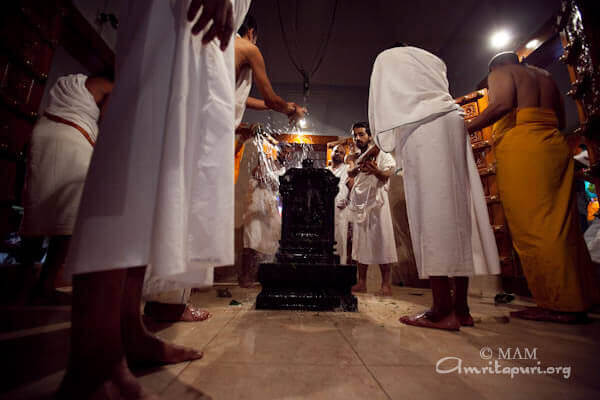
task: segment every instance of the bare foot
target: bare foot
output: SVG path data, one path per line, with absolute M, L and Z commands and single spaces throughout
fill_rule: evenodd
M 460 328 L 460 324 L 454 312 L 442 317 L 434 317 L 434 313 L 431 311 L 426 311 L 426 312 L 412 316 L 404 316 L 400 318 L 400 322 L 413 326 L 430 328 L 454 331 L 458 331 Z
M 390 286 L 386 285 L 384 287 L 383 285 L 379 291 L 375 293 L 376 296 L 387 297 L 391 296 L 392 295 L 392 291 Z
M 470 313 L 467 312 L 466 314 L 462 314 L 456 313 L 456 316 L 461 326 L 466 326 L 470 327 L 474 326 L 474 321 Z
M 123 344 L 129 366 L 152 366 L 177 363 L 199 359 L 203 356 L 202 352 L 194 349 L 165 342 L 147 331 L 140 320 L 139 323 L 134 322 L 130 323 L 122 323 L 128 327 L 123 328 Z
M 211 315 L 208 311 L 201 310 L 192 306 L 188 304 L 180 318 L 180 321 L 189 322 L 195 322 L 204 321 L 208 319 Z
M 362 293 L 366 293 L 367 291 L 366 283 L 362 282 L 358 282 L 357 284 L 352 287 L 351 291 L 353 292 Z
M 195 322 L 207 320 L 211 315 L 209 312 L 201 310 L 192 306 L 189 304 L 173 304 L 150 301 L 145 303 L 144 311 L 144 315 L 153 319 L 159 322 L 178 322 L 182 321 L 187 322 Z
M 94 366 L 88 364 L 83 368 L 69 368 L 56 394 L 56 398 L 65 400 L 78 399 L 129 400 L 160 400 L 157 396 L 151 394 L 145 391 L 132 374 L 126 364 L 125 360 L 122 360 L 108 372 L 104 374 L 100 371 L 94 370 Z

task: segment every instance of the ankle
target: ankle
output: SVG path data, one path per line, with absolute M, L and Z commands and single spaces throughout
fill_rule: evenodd
M 455 305 L 455 307 L 454 309 L 457 315 L 466 315 L 470 314 L 470 310 L 468 306 L 469 305 Z

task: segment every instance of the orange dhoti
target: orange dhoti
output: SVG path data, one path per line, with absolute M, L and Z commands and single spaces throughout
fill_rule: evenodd
M 498 189 L 513 241 L 513 245 L 520 259 L 528 285 L 539 307 L 557 311 L 572 312 L 586 311 L 595 303 L 598 291 L 590 257 L 579 227 L 573 201 L 572 190 L 574 175 L 574 164 L 568 144 L 558 129 L 557 118 L 552 110 L 536 108 L 524 108 L 506 116 L 494 125 L 494 135 L 496 140 L 497 178 Z

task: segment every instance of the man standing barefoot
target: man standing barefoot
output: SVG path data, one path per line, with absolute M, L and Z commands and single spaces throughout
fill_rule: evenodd
M 402 45 L 382 52 L 376 59 L 371 77 L 369 100 L 369 117 L 376 143 L 385 151 L 395 151 L 396 161 L 402 162 L 409 226 L 420 279 L 429 278 L 433 294 L 433 306 L 429 311 L 413 316 L 402 317 L 400 321 L 408 325 L 451 330 L 458 330 L 461 325 L 474 325 L 467 304 L 468 276 L 484 274 L 500 274 L 497 249 L 490 223 L 481 182 L 474 160 L 460 108 L 449 95 L 446 67 L 442 60 L 422 49 Z M 455 298 L 451 296 L 450 278 L 455 280 Z
M 376 294 L 383 296 L 391 296 L 391 270 L 393 263 L 397 263 L 397 257 L 391 213 L 389 202 L 389 178 L 395 171 L 396 165 L 392 156 L 380 151 L 372 142 L 371 132 L 368 124 L 364 122 L 358 122 L 353 125 L 352 129 L 354 141 L 361 153 L 354 168 L 348 171 L 350 191 L 349 206 L 350 218 L 353 222 L 354 229 L 353 234 L 352 259 L 358 263 L 358 283 L 351 289 L 355 292 L 366 292 L 367 269 L 370 264 L 379 264 L 382 282 L 380 291 Z
M 143 327 L 140 316 L 140 301 L 146 265 L 151 265 L 151 275 L 170 279 L 202 281 L 210 266 L 233 264 L 233 186 L 234 72 L 232 4 L 229 0 L 181 0 L 169 2 L 161 0 L 123 2 L 115 84 L 91 163 L 66 267 L 74 274 L 71 354 L 67 371 L 58 394 L 59 399 L 84 399 L 100 394 L 108 398 L 131 399 L 156 398 L 144 392 L 127 367 L 135 363 L 170 363 L 200 358 L 201 352 L 168 344 L 149 334 Z

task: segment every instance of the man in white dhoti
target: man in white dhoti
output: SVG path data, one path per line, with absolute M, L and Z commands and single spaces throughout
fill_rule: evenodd
M 237 32 L 234 44 L 234 53 L 236 77 L 235 96 L 235 120 L 236 134 L 234 154 L 234 183 L 238 179 L 240 161 L 243 155 L 246 140 L 253 136 L 253 127 L 241 123 L 247 102 L 252 103 L 248 98 L 252 85 L 252 69 L 248 66 L 248 54 L 260 53 L 255 45 L 258 35 L 258 28 L 256 22 L 252 16 L 245 16 L 250 6 L 250 0 L 237 0 L 234 7 L 234 24 Z M 176 321 L 195 322 L 207 320 L 212 315 L 207 311 L 201 310 L 190 303 L 192 287 L 181 287 L 180 283 L 159 278 L 146 276 L 146 281 L 144 285 L 144 315 L 161 321 Z M 257 81 L 261 84 L 267 84 L 266 88 L 261 88 L 261 92 L 265 92 L 272 103 L 278 105 L 285 102 L 274 93 L 268 79 Z M 212 283 L 212 271 L 210 281 L 198 282 L 196 286 L 205 287 Z M 262 69 L 258 74 L 266 75 L 263 61 Z M 304 109 L 298 108 L 296 114 L 303 115 Z M 299 117 L 296 115 L 290 114 L 290 119 Z M 249 51 L 251 47 L 255 47 L 255 51 Z M 194 286 L 191 282 L 187 286 Z M 254 99 L 254 104 L 259 100 Z
M 339 191 L 335 199 L 335 230 L 336 252 L 340 257 L 340 264 L 347 264 L 347 247 L 348 225 L 347 208 L 349 191 L 347 185 L 348 173 L 348 165 L 344 163 L 345 153 L 345 149 L 343 145 L 339 144 L 333 147 L 331 156 L 332 164 L 326 168 L 333 173 L 333 175 L 340 179 L 338 186 Z
M 258 137 L 252 140 L 257 149 L 258 157 L 257 164 L 253 169 L 249 182 L 249 187 L 247 197 L 247 206 L 243 216 L 243 249 L 241 270 L 238 275 L 238 279 L 240 287 L 251 287 L 256 280 L 259 262 L 271 261 L 279 248 L 279 242 L 281 235 L 281 217 L 278 200 L 279 192 L 279 177 L 286 173 L 285 163 L 291 149 L 283 143 L 279 146 L 276 158 L 271 151 L 264 151 L 272 147 L 263 139 Z
M 88 77 L 82 74 L 74 74 L 59 78 L 49 92 L 49 102 L 44 114 L 36 124 L 33 130 L 27 161 L 27 170 L 23 194 L 24 204 L 24 214 L 20 230 L 29 251 L 41 247 L 44 238 L 49 237 L 48 251 L 39 281 L 31 298 L 34 303 L 54 303 L 60 301 L 54 287 L 56 281 L 61 279 L 60 272 L 66 259 L 69 244 L 73 230 L 88 168 L 98 133 L 98 121 L 103 107 L 112 89 L 112 81 L 103 77 Z
M 378 295 L 387 296 L 391 295 L 391 269 L 393 264 L 397 262 L 397 254 L 388 195 L 389 183 L 389 178 L 395 171 L 396 167 L 393 157 L 386 153 L 379 151 L 372 143 L 371 132 L 367 123 L 360 122 L 354 124 L 352 128 L 354 141 L 361 154 L 357 159 L 355 168 L 348 171 L 350 191 L 349 203 L 348 208 L 350 212 L 349 217 L 353 224 L 352 257 L 358 264 L 358 283 L 351 289 L 355 292 L 367 292 L 367 269 L 370 264 L 379 264 L 382 280 Z
M 238 32 L 235 43 L 236 87 L 236 127 L 238 127 L 243 117 L 246 107 L 258 110 L 273 110 L 287 115 L 292 123 L 302 118 L 308 110 L 292 102 L 287 102 L 275 93 L 266 72 L 265 62 L 260 50 L 256 45 L 258 38 L 258 27 L 255 19 L 249 15 L 245 19 Z M 253 81 L 256 82 L 257 87 L 263 99 L 257 99 L 249 96 Z
M 183 284 L 210 281 L 211 265 L 233 263 L 233 181 L 234 71 L 233 46 L 229 43 L 233 35 L 232 6 L 230 0 L 159 0 L 137 1 L 124 1 L 121 10 L 115 88 L 101 126 L 102 132 L 91 162 L 67 263 L 67 269 L 74 274 L 71 352 L 68 368 L 58 395 L 63 398 L 90 398 L 99 391 L 109 398 L 156 398 L 144 392 L 127 367 L 139 363 L 172 363 L 202 357 L 202 352 L 165 343 L 145 330 L 139 313 L 145 267 L 150 264 L 150 274 Z M 202 32 L 202 38 L 191 36 Z
M 302 118 L 308 110 L 292 102 L 287 102 L 275 93 L 266 72 L 265 60 L 256 44 L 258 39 L 258 27 L 256 21 L 252 16 L 248 15 L 239 29 L 235 41 L 236 85 L 236 103 L 235 116 L 236 120 L 235 169 L 235 175 L 236 181 L 239 173 L 239 167 L 244 150 L 244 142 L 252 136 L 248 131 L 253 129 L 247 124 L 241 124 L 246 108 L 258 110 L 273 110 L 287 115 L 291 124 Z M 257 99 L 249 96 L 254 81 L 257 87 L 264 100 Z
M 461 325 L 473 325 L 467 302 L 468 276 L 499 273 L 499 259 L 494 237 L 490 224 L 481 182 L 475 163 L 460 107 L 456 105 L 449 93 L 445 64 L 437 57 L 419 48 L 402 46 L 383 51 L 376 59 L 371 77 L 369 100 L 369 118 L 376 142 L 383 151 L 394 152 L 396 161 L 402 164 L 409 225 L 419 276 L 423 279 L 429 278 L 433 294 L 434 304 L 430 311 L 411 317 L 402 317 L 400 321 L 409 325 L 452 330 L 458 330 Z M 449 277 L 454 277 L 455 296 L 452 300 Z

